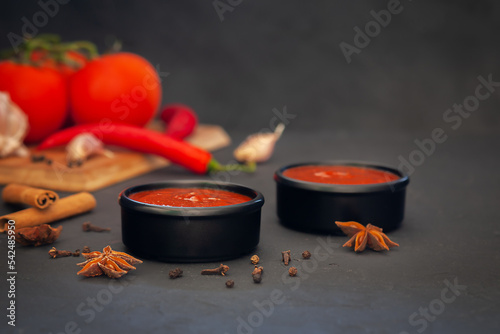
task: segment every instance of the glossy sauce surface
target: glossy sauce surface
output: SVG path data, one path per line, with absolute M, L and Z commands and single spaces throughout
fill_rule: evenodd
M 378 169 L 362 167 L 352 166 L 324 165 L 308 165 L 289 168 L 283 172 L 283 175 L 293 179 L 317 183 L 350 185 L 371 184 L 390 182 L 400 178 L 398 175 Z
M 250 201 L 250 197 L 240 194 L 220 189 L 198 188 L 165 188 L 163 189 L 149 190 L 130 194 L 128 197 L 133 200 L 145 203 L 164 206 L 175 207 L 212 207 L 232 205 Z

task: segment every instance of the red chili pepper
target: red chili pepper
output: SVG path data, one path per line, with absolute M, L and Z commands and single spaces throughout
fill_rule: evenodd
M 198 123 L 198 119 L 196 113 L 189 107 L 185 105 L 181 104 L 169 104 L 164 107 L 160 117 L 166 124 L 166 128 L 165 133 L 170 136 L 179 139 L 183 139 L 192 133 Z
M 200 148 L 183 141 L 178 140 L 154 131 L 131 125 L 111 123 L 112 124 L 96 124 L 87 124 L 71 127 L 58 132 L 45 139 L 37 148 L 42 150 L 61 145 L 67 144 L 72 138 L 81 133 L 92 133 L 98 138 L 106 144 L 120 146 L 135 151 L 157 155 L 163 157 L 196 173 L 203 174 L 216 171 L 233 170 L 239 170 L 252 173 L 255 169 L 255 165 L 221 165 L 215 160 L 210 153 Z

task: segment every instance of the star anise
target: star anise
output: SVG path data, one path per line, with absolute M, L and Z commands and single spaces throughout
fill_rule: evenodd
M 82 253 L 82 256 L 88 260 L 77 264 L 83 268 L 76 274 L 88 277 L 98 276 L 104 274 L 112 278 L 120 278 L 131 270 L 136 269 L 132 264 L 142 263 L 142 261 L 122 252 L 113 251 L 110 246 L 104 248 L 102 253 L 98 251 L 87 253 Z
M 354 247 L 355 252 L 362 252 L 367 246 L 376 251 L 387 250 L 391 247 L 399 246 L 400 245 L 392 241 L 382 232 L 382 228 L 369 224 L 366 227 L 359 223 L 353 221 L 345 222 L 338 222 L 337 220 L 336 224 L 350 239 L 342 247 Z

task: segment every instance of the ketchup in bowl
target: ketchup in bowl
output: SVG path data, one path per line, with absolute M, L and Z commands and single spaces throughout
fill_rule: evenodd
M 329 184 L 355 185 L 384 183 L 394 181 L 401 177 L 397 175 L 383 170 L 371 168 L 354 166 L 332 165 L 304 165 L 287 169 L 282 173 L 286 177 L 301 181 Z
M 295 229 L 315 233 L 344 234 L 336 225 L 334 221 L 355 221 L 365 225 L 370 224 L 383 228 L 384 232 L 396 229 L 403 221 L 405 204 L 406 188 L 409 182 L 409 177 L 403 172 L 397 169 L 372 163 L 349 161 L 333 161 L 329 162 L 307 162 L 283 166 L 275 172 L 274 178 L 276 182 L 277 214 L 282 225 Z
M 142 191 L 130 194 L 129 198 L 136 201 L 149 204 L 172 207 L 214 207 L 231 205 L 243 203 L 252 200 L 248 196 L 225 190 L 209 188 L 165 188 L 163 189 L 159 189 Z

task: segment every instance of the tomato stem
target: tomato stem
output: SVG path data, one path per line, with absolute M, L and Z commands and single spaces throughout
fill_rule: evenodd
M 88 41 L 74 41 L 76 42 L 66 43 L 64 44 L 66 48 L 66 51 L 71 50 L 85 50 L 88 54 L 88 59 L 93 59 L 98 57 L 99 55 L 97 48 L 95 44 Z
M 32 63 L 30 58 L 34 50 L 41 49 L 46 51 L 51 52 L 53 45 L 54 44 L 44 39 L 35 38 L 27 40 L 26 40 L 24 49 L 22 53 L 21 54 L 21 60 L 20 58 L 21 63 L 26 64 L 28 64 L 37 65 Z
M 17 53 L 13 49 L 0 51 L 1 58 L 10 58 L 16 60 L 22 64 L 29 64 L 35 66 L 39 65 L 38 61 L 33 61 L 32 58 L 33 51 L 42 50 L 47 53 L 43 57 L 53 59 L 59 64 L 65 64 L 74 67 L 77 65 L 71 58 L 67 56 L 68 51 L 75 51 L 85 55 L 87 59 L 91 60 L 98 57 L 99 55 L 97 48 L 94 44 L 88 41 L 79 41 L 63 43 L 59 35 L 53 34 L 42 34 L 32 38 L 28 36 L 24 38 L 24 42 Z

